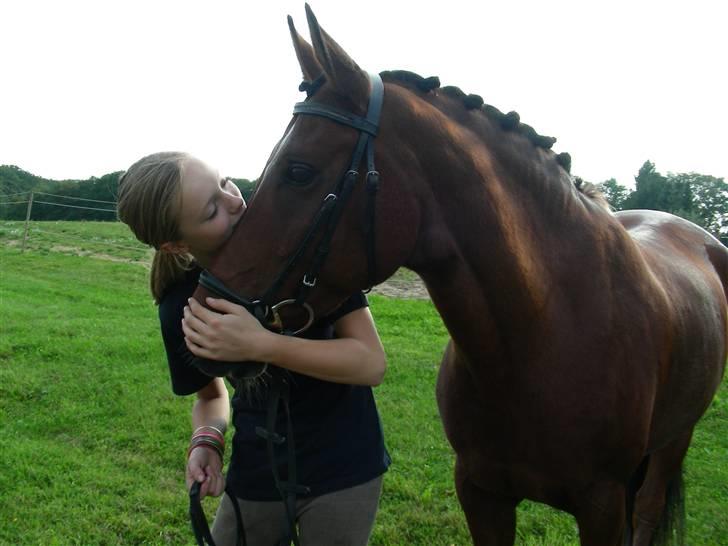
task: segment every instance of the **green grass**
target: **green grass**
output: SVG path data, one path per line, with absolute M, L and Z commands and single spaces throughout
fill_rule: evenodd
M 49 234 L 44 247 L 21 254 L 16 246 L 0 246 L 0 537 L 1 545 L 121 545 L 194 544 L 187 519 L 183 473 L 191 398 L 176 398 L 171 392 L 154 306 L 147 292 L 147 271 L 138 265 L 49 251 L 54 242 Z M 434 386 L 440 355 L 448 337 L 430 302 L 371 296 L 371 306 L 390 360 L 384 384 L 375 390 L 393 463 L 384 480 L 384 492 L 372 541 L 373 545 L 463 545 L 471 543 L 452 482 L 452 453 L 444 438 L 434 398 Z M 697 430 L 686 463 L 688 543 L 692 545 L 728 545 L 728 387 L 726 381 Z M 573 517 L 527 501 L 518 508 L 518 544 L 533 546 L 579 544 Z M 119 242 L 123 225 L 67 222 L 58 225 L 84 238 L 110 230 L 105 236 Z M 207 499 L 204 508 L 212 516 L 217 500 Z M 95 253 L 114 254 L 111 246 Z
M 135 261 L 148 263 L 153 253 L 149 248 L 136 240 L 130 230 L 123 224 L 119 222 L 52 221 L 51 221 L 30 221 L 25 248 L 42 253 L 55 252 L 73 255 L 102 255 L 108 259 Z M 9 246 L 22 246 L 25 230 L 25 222 L 0 220 L 0 243 Z

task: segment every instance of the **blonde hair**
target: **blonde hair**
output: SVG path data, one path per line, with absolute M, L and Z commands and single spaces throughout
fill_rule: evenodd
M 119 219 L 128 225 L 138 240 L 156 249 L 150 273 L 150 289 L 157 304 L 167 288 L 172 284 L 184 278 L 186 271 L 192 268 L 195 259 L 189 254 L 175 254 L 160 249 L 162 244 L 179 240 L 179 226 L 181 203 L 181 180 L 183 163 L 191 157 L 187 154 L 182 152 L 160 152 L 144 157 L 135 163 L 119 177 L 117 212 Z

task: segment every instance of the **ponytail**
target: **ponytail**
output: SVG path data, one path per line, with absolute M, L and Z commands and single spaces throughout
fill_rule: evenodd
M 152 262 L 150 274 L 150 289 L 153 297 L 156 304 L 159 304 L 163 296 L 169 287 L 181 281 L 185 278 L 186 272 L 192 269 L 195 265 L 193 257 L 188 254 L 175 254 L 161 250 L 156 250 Z
M 157 305 L 169 286 L 183 279 L 187 271 L 193 267 L 194 261 L 190 254 L 176 254 L 160 250 L 162 243 L 179 240 L 179 219 L 181 204 L 181 176 L 182 164 L 191 156 L 180 152 L 161 152 L 144 157 L 131 166 L 119 179 L 117 212 L 120 220 L 128 225 L 138 240 L 156 249 L 150 273 L 150 289 Z

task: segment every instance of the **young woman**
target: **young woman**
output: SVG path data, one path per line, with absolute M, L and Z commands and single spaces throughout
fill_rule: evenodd
M 201 482 L 201 495 L 220 496 L 227 482 L 239 501 L 249 545 L 278 545 L 286 528 L 286 512 L 274 482 L 265 440 L 256 435 L 256 427 L 266 426 L 266 394 L 254 398 L 238 391 L 232 398 L 234 432 L 227 476 L 222 475 L 224 436 L 229 420 L 228 392 L 223 379 L 208 376 L 190 364 L 190 354 L 209 359 L 232 362 L 249 361 L 267 362 L 290 372 L 290 408 L 294 432 L 298 481 L 310 491 L 297 497 L 296 517 L 301 545 L 366 545 L 372 528 L 381 491 L 382 475 L 390 464 L 371 387 L 381 383 L 386 367 L 385 356 L 363 293 L 353 295 L 335 313 L 319 321 L 301 337 L 287 337 L 267 331 L 244 308 L 222 299 L 208 299 L 209 310 L 191 298 L 199 275 L 217 249 L 227 240 L 247 207 L 238 188 L 201 160 L 184 153 L 164 152 L 141 158 L 119 178 L 118 214 L 140 240 L 156 249 L 150 277 L 152 293 L 157 303 L 174 393 L 180 395 L 197 394 L 192 413 L 193 433 L 185 472 L 188 489 L 194 481 Z M 226 494 L 215 517 L 212 534 L 217 546 L 234 545 L 237 530 L 232 503 Z M 285 415 L 279 411 L 278 431 L 285 431 Z

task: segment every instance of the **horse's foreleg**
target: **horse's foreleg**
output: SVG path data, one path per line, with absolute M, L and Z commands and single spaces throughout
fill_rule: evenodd
M 580 495 L 575 507 L 574 514 L 579 528 L 580 544 L 584 546 L 621 546 L 625 524 L 625 485 L 613 482 L 599 482 Z
M 466 518 L 474 546 L 511 546 L 515 543 L 516 521 L 516 509 L 519 499 L 515 499 L 499 496 L 480 488 L 468 477 L 467 472 L 459 461 L 455 464 L 455 481 L 458 497 Z
M 635 504 L 635 531 L 634 546 L 646 546 L 670 541 L 666 535 L 671 534 L 673 526 L 679 537 L 683 529 L 684 507 L 681 486 L 682 463 L 688 448 L 692 434 L 692 429 L 689 433 L 651 454 L 644 483 L 637 493 Z M 662 531 L 663 537 L 654 537 L 659 527 Z

